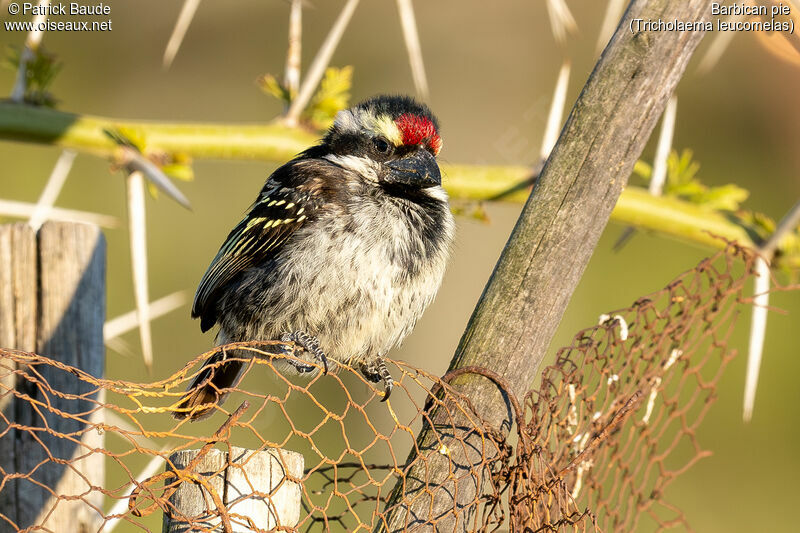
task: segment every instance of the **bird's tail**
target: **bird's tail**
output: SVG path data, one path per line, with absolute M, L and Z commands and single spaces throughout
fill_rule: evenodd
M 245 363 L 240 359 L 236 359 L 234 354 L 221 350 L 208 359 L 199 373 L 189 386 L 186 393 L 172 414 L 177 419 L 200 420 L 209 416 L 214 412 L 216 406 L 224 401 L 231 391 L 230 389 L 239 383 Z M 225 361 L 233 357 L 233 360 Z

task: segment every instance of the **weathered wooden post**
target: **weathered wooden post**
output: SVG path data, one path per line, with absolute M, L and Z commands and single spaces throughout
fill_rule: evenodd
M 255 451 L 231 446 L 230 450 L 210 449 L 192 470 L 196 474 L 202 476 L 224 506 L 233 533 L 240 533 L 270 530 L 279 526 L 292 527 L 297 524 L 300 514 L 301 490 L 297 482 L 303 475 L 304 460 L 302 454 L 278 449 Z M 163 533 L 182 533 L 201 529 L 211 531 L 223 531 L 221 516 L 215 512 L 217 507 L 211 492 L 197 483 L 185 480 L 170 497 L 170 510 L 164 514 Z M 183 450 L 170 455 L 170 460 L 177 470 L 186 468 L 198 454 L 200 450 Z
M 93 388 L 69 373 L 48 365 L 37 365 L 35 370 L 42 379 L 41 385 L 14 373 L 8 361 L 0 359 L 0 409 L 0 468 L 4 483 L 0 492 L 0 531 L 14 531 L 32 526 L 65 533 L 97 530 L 103 521 L 97 509 L 103 509 L 102 493 L 90 488 L 104 483 L 104 456 L 89 451 L 103 446 L 103 436 L 71 415 L 88 416 L 94 402 L 74 396 L 90 394 Z M 97 227 L 81 224 L 48 222 L 36 233 L 25 224 L 0 225 L 0 346 L 38 353 L 100 377 L 104 368 L 103 326 L 105 318 L 105 240 Z M 53 391 L 65 393 L 72 397 L 57 396 Z

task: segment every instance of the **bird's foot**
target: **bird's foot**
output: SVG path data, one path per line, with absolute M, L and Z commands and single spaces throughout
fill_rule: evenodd
M 391 394 L 394 385 L 394 381 L 388 369 L 387 368 L 383 357 L 378 357 L 367 363 L 360 363 L 360 371 L 369 382 L 376 383 L 383 382 L 384 386 L 384 396 L 381 400 L 382 402 L 388 400 Z
M 286 342 L 292 342 L 306 351 L 312 354 L 315 358 L 323 367 L 323 374 L 328 374 L 328 361 L 324 351 L 320 348 L 318 338 L 303 331 L 296 331 L 291 333 L 285 333 L 281 335 L 281 341 Z M 300 373 L 310 372 L 318 368 L 312 365 L 307 365 L 295 360 L 286 359 Z

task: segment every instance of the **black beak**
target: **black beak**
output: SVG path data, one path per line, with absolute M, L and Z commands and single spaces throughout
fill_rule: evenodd
M 390 170 L 385 179 L 388 183 L 420 188 L 426 188 L 441 185 L 441 176 L 439 167 L 433 155 L 425 149 L 419 149 L 402 158 L 394 161 L 387 162 L 386 165 Z

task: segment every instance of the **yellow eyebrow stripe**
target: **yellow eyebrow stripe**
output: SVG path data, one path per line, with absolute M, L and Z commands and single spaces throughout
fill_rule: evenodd
M 376 130 L 392 143 L 396 146 L 402 145 L 402 135 L 398 127 L 390 117 L 386 115 L 382 115 L 376 119 L 374 125 Z

